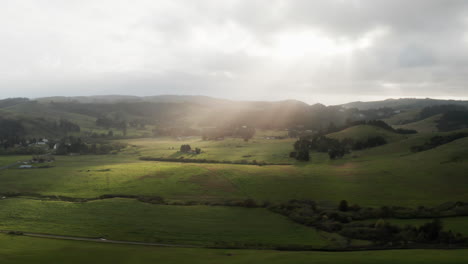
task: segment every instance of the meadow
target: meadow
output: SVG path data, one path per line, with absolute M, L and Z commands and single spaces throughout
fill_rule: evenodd
M 262 208 L 250 208 L 198 205 L 173 205 L 181 203 L 215 203 L 222 204 L 252 199 L 260 204 L 266 202 L 275 204 L 297 199 L 315 200 L 322 206 L 335 208 L 342 199 L 350 203 L 373 207 L 390 206 L 434 206 L 450 201 L 468 201 L 468 179 L 465 173 L 468 169 L 468 137 L 426 151 L 415 153 L 410 151 L 411 146 L 422 144 L 434 134 L 401 135 L 368 126 L 362 126 L 330 135 L 337 138 L 381 135 L 390 140 L 388 144 L 347 154 L 341 159 L 331 161 L 326 153 L 311 152 L 311 162 L 302 163 L 288 157 L 293 149 L 294 139 L 271 139 L 281 133 L 264 131 L 248 142 L 233 138 L 217 141 L 203 141 L 200 137 L 180 138 L 146 138 L 115 140 L 129 144 L 127 148 L 118 153 L 106 155 L 58 156 L 48 169 L 25 169 L 11 168 L 0 171 L 0 194 L 7 196 L 0 201 L 0 229 L 88 237 L 105 237 L 109 239 L 209 246 L 249 246 L 270 248 L 286 245 L 309 246 L 315 248 L 341 247 L 348 242 L 343 237 L 300 225 L 283 216 Z M 278 263 L 294 260 L 298 263 L 316 260 L 322 263 L 339 263 L 353 259 L 371 263 L 394 260 L 390 263 L 418 263 L 426 255 L 456 263 L 462 259 L 444 251 L 400 251 L 394 256 L 390 251 L 342 253 L 256 251 L 245 250 L 235 253 L 236 258 L 213 257 L 218 261 L 240 263 L 252 261 Z M 152 249 L 111 245 L 97 245 L 94 257 L 108 259 L 110 252 L 121 250 L 141 251 L 133 260 L 146 261 L 161 259 L 167 262 L 181 263 L 179 258 L 166 253 L 171 251 L 186 254 L 183 259 L 190 259 L 190 255 L 212 256 L 224 251 L 201 249 Z M 142 156 L 208 159 L 232 161 L 243 160 L 291 164 L 265 166 L 207 163 L 158 162 L 139 160 Z M 111 194 L 162 197 L 168 205 L 147 204 L 133 199 L 108 199 L 78 203 L 59 201 L 61 196 L 80 198 L 93 198 Z M 465 234 L 468 226 L 463 218 L 446 218 L 446 228 Z M 203 149 L 201 154 L 181 153 L 177 150 L 183 143 Z M 74 242 L 47 240 L 49 253 Z M 0 156 L 0 165 L 32 158 L 28 156 Z M 1 236 L 3 240 L 20 241 L 37 240 L 30 238 Z M 407 223 L 417 225 L 428 221 L 411 219 Z M 96 247 L 87 243 L 75 242 L 82 247 Z M 37 195 L 58 196 L 54 199 L 41 198 Z M 28 260 L 9 253 L 20 262 Z M 402 225 L 402 220 L 388 220 Z M 363 240 L 350 243 L 364 245 Z M 10 197 L 20 193 L 22 197 Z M 74 254 L 81 254 L 77 248 Z
M 240 246 L 251 245 L 259 247 L 270 247 L 290 245 L 305 245 L 317 248 L 340 246 L 343 240 L 340 236 L 323 232 L 319 232 L 312 228 L 297 224 L 280 215 L 263 208 L 256 208 L 252 209 L 236 207 L 208 206 L 179 206 L 159 205 L 144 203 L 131 199 L 113 199 L 92 201 L 85 203 L 77 203 L 57 201 L 45 201 L 30 199 L 13 198 L 0 200 L 1 213 L 0 218 L 0 230 L 17 230 L 31 232 L 83 237 L 103 237 L 114 240 L 135 241 L 158 243 L 181 244 L 212 246 L 222 245 L 227 246 Z
M 146 263 L 163 263 L 172 264 L 191 263 L 195 264 L 200 263 L 207 264 L 214 263 L 238 264 L 242 263 L 303 264 L 310 263 L 333 264 L 349 263 L 366 264 L 382 263 L 395 264 L 437 264 L 441 263 L 454 264 L 468 263 L 468 250 L 398 250 L 355 252 L 294 252 L 263 250 L 204 249 L 147 247 L 143 246 L 114 245 L 88 242 L 69 241 L 13 236 L 0 233 L 0 262 L 12 264 L 39 263 L 68 263 L 72 264 L 85 263 L 115 264 Z
M 419 135 L 382 146 L 352 153 L 339 160 L 329 160 L 327 153 L 312 153 L 310 163 L 300 163 L 288 158 L 294 165 L 273 165 L 265 166 L 195 163 L 140 161 L 133 151 L 158 152 L 160 139 L 136 139 L 135 142 L 154 142 L 154 149 L 150 143 L 145 143 L 145 147 L 134 147 L 115 155 L 57 156 L 52 168 L 27 170 L 13 168 L 0 171 L 0 193 L 36 193 L 44 195 L 60 195 L 74 197 L 91 198 L 106 194 L 122 194 L 160 196 L 169 201 L 221 202 L 251 198 L 259 202 L 282 202 L 292 199 L 308 199 L 336 204 L 342 199 L 365 206 L 397 205 L 415 207 L 420 205 L 433 206 L 449 201 L 468 200 L 466 189 L 468 179 L 463 172 L 468 171 L 468 164 L 466 160 L 468 149 L 468 138 L 461 139 L 428 151 L 413 153 L 409 150 L 410 146 L 424 143 L 427 136 Z M 271 140 L 267 148 L 276 148 L 277 155 L 287 155 L 291 148 L 281 141 Z M 239 147 L 212 147 L 220 159 L 228 159 Z M 174 145 L 182 143 L 174 140 L 167 143 Z M 229 144 L 228 142 L 204 143 L 206 144 Z M 207 148 L 205 155 L 210 155 L 211 149 Z M 178 150 L 163 150 L 175 154 Z M 21 157 L 10 157 L 10 161 Z M 271 162 L 275 158 L 265 159 Z

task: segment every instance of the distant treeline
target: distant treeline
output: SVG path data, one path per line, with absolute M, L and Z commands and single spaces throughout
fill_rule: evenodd
M 295 151 L 290 153 L 290 157 L 295 158 L 302 161 L 306 161 L 310 160 L 309 151 L 326 152 L 329 154 L 330 159 L 334 159 L 342 157 L 346 154 L 353 150 L 360 150 L 374 147 L 386 144 L 387 142 L 385 138 L 381 136 L 368 137 L 368 138 L 360 140 L 356 140 L 349 138 L 345 138 L 341 140 L 330 138 L 323 135 L 319 135 L 313 137 L 310 139 L 303 138 L 298 140 L 294 143 L 294 147 Z
M 105 143 L 107 142 L 93 143 L 86 143 L 83 139 L 79 137 L 69 136 L 70 137 L 65 137 L 56 143 L 57 145 L 55 152 L 55 154 L 59 155 L 76 154 L 108 154 L 114 152 L 118 152 L 125 148 L 127 144 L 119 142 Z
M 0 117 L 0 141 L 4 142 L 8 142 L 12 146 L 26 140 L 25 139 L 26 134 L 26 129 L 23 123 L 26 120 L 18 119 L 4 118 Z M 80 126 L 70 121 L 65 119 L 61 119 L 57 121 L 54 121 L 42 119 L 34 120 L 38 125 L 38 129 L 49 131 L 53 131 L 53 135 L 65 134 L 69 132 L 80 132 Z
M 360 121 L 350 122 L 340 128 L 331 126 L 324 132 L 314 135 L 302 137 L 294 143 L 294 147 L 295 151 L 290 153 L 290 157 L 295 158 L 298 160 L 306 161 L 310 160 L 309 151 L 328 152 L 330 159 L 334 159 L 339 158 L 350 152 L 352 150 L 360 150 L 383 145 L 387 143 L 387 140 L 381 136 L 374 136 L 359 140 L 355 140 L 351 138 L 345 138 L 341 140 L 331 138 L 326 136 L 326 134 L 335 132 L 358 125 L 368 125 L 378 127 L 392 132 L 404 134 L 412 134 L 417 132 L 413 130 L 394 129 L 383 121 L 379 120 L 370 120 L 366 121 Z
M 216 140 L 223 139 L 226 137 L 232 137 L 241 138 L 247 141 L 251 139 L 255 135 L 256 131 L 255 127 L 244 126 L 230 125 L 221 126 L 210 128 L 196 129 L 188 127 L 158 127 L 153 129 L 153 136 L 171 136 L 175 137 L 192 136 L 201 136 L 203 140 Z
M 422 145 L 415 146 L 411 147 L 411 151 L 415 152 L 419 152 L 428 150 L 437 147 L 441 145 L 446 144 L 461 138 L 468 137 L 468 132 L 457 132 L 459 133 L 455 133 L 448 135 L 444 136 L 440 136 L 440 135 L 432 137 Z
M 423 108 L 417 117 L 409 120 L 405 120 L 400 124 L 405 124 L 414 122 L 428 118 L 437 115 L 441 115 L 441 118 L 436 121 L 437 122 L 436 127 L 441 131 L 451 131 L 468 127 L 468 111 L 467 107 L 460 105 L 448 104 L 446 105 L 440 105 L 430 106 Z
M 289 163 L 268 163 L 264 161 L 260 161 L 252 160 L 253 161 L 245 160 L 239 160 L 233 161 L 225 160 L 221 160 L 199 159 L 193 159 L 182 157 L 177 158 L 153 157 L 140 157 L 139 160 L 150 161 L 172 162 L 193 163 L 209 163 L 230 164 L 251 165 L 263 166 L 266 165 L 292 165 Z

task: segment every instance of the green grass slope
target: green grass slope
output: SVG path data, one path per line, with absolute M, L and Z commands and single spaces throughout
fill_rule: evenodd
M 30 232 L 89 237 L 104 237 L 114 240 L 139 241 L 147 242 L 179 244 L 193 244 L 213 246 L 219 243 L 230 245 L 263 245 L 267 246 L 284 245 L 305 245 L 321 248 L 331 244 L 327 239 L 340 236 L 315 231 L 315 229 L 294 223 L 285 217 L 262 208 L 248 208 L 213 206 L 179 206 L 155 205 L 128 199 L 118 199 L 100 200 L 84 203 L 77 203 L 54 201 L 45 201 L 17 198 L 0 200 L 0 230 L 22 230 Z
M 395 128 L 412 129 L 417 131 L 420 133 L 425 133 L 438 132 L 439 130 L 437 127 L 437 121 L 441 118 L 441 114 L 437 115 L 435 115 L 425 119 L 410 123 L 402 125 L 394 125 Z
M 413 153 L 409 150 L 412 145 L 422 144 L 430 135 L 414 135 L 404 140 L 390 143 L 379 147 L 354 152 L 339 160 L 329 160 L 326 154 L 313 152 L 311 162 L 285 166 L 263 166 L 212 164 L 200 164 L 138 161 L 129 153 L 116 155 L 94 156 L 58 156 L 53 168 L 30 170 L 11 169 L 0 171 L 0 193 L 17 192 L 31 192 L 52 195 L 62 195 L 74 197 L 95 197 L 106 194 L 159 195 L 171 201 L 207 201 L 218 202 L 251 198 L 260 202 L 265 201 L 279 202 L 294 199 L 309 199 L 336 203 L 343 199 L 363 205 L 403 205 L 407 206 L 434 205 L 449 201 L 468 200 L 468 179 L 465 173 L 468 169 L 467 157 L 468 138 L 461 139 L 428 151 Z M 230 147 L 223 150 L 230 153 Z
M 418 119 L 421 109 L 413 109 L 409 110 L 406 110 L 392 116 L 388 118 L 383 119 L 384 122 L 391 125 L 398 125 L 409 122 L 409 121 Z
M 331 264 L 351 263 L 362 264 L 373 264 L 377 263 L 386 264 L 438 264 L 442 263 L 451 264 L 460 264 L 468 262 L 468 250 L 402 250 L 355 252 L 292 252 L 261 250 L 196 249 L 180 248 L 164 248 L 105 244 L 86 242 L 56 240 L 25 237 L 0 234 L 0 263 L 5 264 L 50 263 L 59 263 L 78 264 L 89 263 L 112 264 L 132 264 L 136 263 L 143 264 L 150 263 L 183 264 L 187 263 L 194 264 L 216 264 L 220 263 L 233 264 L 249 263 L 288 264 L 292 263 L 299 264 L 308 264 L 312 263 Z
M 289 158 L 289 152 L 292 150 L 295 139 L 267 139 L 262 136 L 258 136 L 247 142 L 239 138 L 227 138 L 221 141 L 204 141 L 199 137 L 192 137 L 177 139 L 167 137 L 157 138 L 148 138 L 125 140 L 120 141 L 137 147 L 134 149 L 129 149 L 129 153 L 137 153 L 142 156 L 173 158 L 205 159 L 223 161 L 255 160 L 259 162 L 263 161 L 271 163 L 291 163 L 294 161 Z M 182 144 L 189 144 L 194 149 L 197 147 L 202 149 L 202 154 L 191 154 L 178 152 Z
M 356 140 L 364 140 L 370 137 L 382 136 L 388 141 L 396 141 L 405 138 L 405 136 L 384 129 L 379 127 L 368 125 L 356 125 L 358 126 L 353 126 L 345 129 L 338 132 L 328 134 L 327 137 L 338 139 L 340 140 L 346 138 L 350 138 Z

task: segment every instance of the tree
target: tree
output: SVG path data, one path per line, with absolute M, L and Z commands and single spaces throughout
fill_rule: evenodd
M 257 203 L 253 199 L 249 198 L 250 199 L 246 199 L 243 203 L 243 206 L 249 208 L 253 208 L 258 207 Z
M 295 156 L 296 160 L 304 161 L 308 161 L 310 160 L 310 156 L 309 151 L 311 142 L 306 139 L 299 139 L 299 140 L 295 142 L 294 147 L 296 151 L 296 155 Z
M 296 159 L 300 161 L 310 161 L 310 156 L 308 148 L 307 150 L 301 150 L 297 152 Z
M 438 239 L 441 232 L 443 228 L 443 223 L 438 217 L 431 222 L 425 224 L 419 228 L 419 232 L 424 234 L 425 239 L 430 241 L 434 241 Z
M 182 146 L 181 144 L 180 151 L 181 152 L 186 153 L 191 151 L 191 146 L 187 144 L 183 144 Z
M 238 129 L 237 134 L 244 139 L 245 142 L 248 142 L 255 134 L 255 128 L 246 126 L 242 126 L 242 127 Z
M 348 211 L 349 207 L 348 209 L 348 202 L 346 200 L 342 200 L 339 204 L 339 208 L 338 206 L 339 211 L 345 212 Z
M 201 153 L 201 149 L 199 148 L 195 148 L 195 150 L 196 154 L 200 154 Z
M 331 147 L 328 152 L 329 158 L 332 159 L 340 158 L 344 156 L 346 152 L 346 150 L 343 145 L 338 145 Z

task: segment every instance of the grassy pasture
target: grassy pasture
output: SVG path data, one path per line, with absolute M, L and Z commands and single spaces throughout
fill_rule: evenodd
M 394 125 L 395 128 L 413 129 L 419 132 L 420 133 L 426 133 L 437 132 L 438 130 L 437 126 L 437 121 L 441 118 L 442 114 L 438 114 L 440 115 L 435 115 L 425 119 L 410 123 L 402 125 Z
M 389 124 L 392 125 L 397 125 L 408 122 L 409 121 L 414 120 L 418 118 L 421 110 L 419 109 L 416 109 L 412 110 L 406 110 L 399 113 L 383 120 L 384 121 Z
M 333 138 L 341 140 L 345 138 L 350 138 L 356 140 L 365 140 L 370 137 L 382 136 L 384 138 L 388 141 L 392 142 L 393 141 L 397 141 L 405 138 L 405 136 L 384 129 L 379 127 L 368 125 L 356 125 L 358 126 L 353 126 L 345 129 L 338 132 L 328 134 L 327 137 Z
M 0 167 L 6 166 L 14 163 L 18 161 L 26 160 L 31 159 L 31 156 L 10 156 L 0 155 Z
M 273 163 L 290 163 L 295 162 L 289 158 L 289 152 L 293 150 L 293 144 L 296 139 L 268 139 L 259 136 L 247 142 L 239 138 L 229 138 L 219 141 L 204 141 L 199 137 L 188 137 L 178 140 L 170 137 L 123 140 L 124 142 L 138 147 L 129 149 L 130 153 L 137 153 L 142 156 L 174 158 L 178 158 L 182 157 L 196 159 L 206 159 L 223 161 L 224 160 L 231 161 L 244 160 L 253 161 L 251 160 L 263 161 Z M 190 144 L 193 150 L 197 147 L 202 149 L 202 154 L 189 154 L 179 152 L 181 144 Z M 267 132 L 263 132 L 265 135 Z
M 280 215 L 271 212 L 266 209 L 260 208 L 251 209 L 235 207 L 207 206 L 174 206 L 149 204 L 129 199 L 118 199 L 100 200 L 84 203 L 75 203 L 56 201 L 45 201 L 17 198 L 0 200 L 0 230 L 22 230 L 30 232 L 45 233 L 74 236 L 97 237 L 104 237 L 115 240 L 154 242 L 181 244 L 214 245 L 218 242 L 223 242 L 229 245 L 239 244 L 288 245 L 307 245 L 319 248 L 343 242 L 339 236 L 317 231 L 312 228 L 297 224 Z
M 53 168 L 29 170 L 11 169 L 0 171 L 0 193 L 15 192 L 32 192 L 50 195 L 62 195 L 74 197 L 94 197 L 105 194 L 157 195 L 173 201 L 222 201 L 252 198 L 260 202 L 264 201 L 279 202 L 291 199 L 310 199 L 335 203 L 343 199 L 366 206 L 399 205 L 405 206 L 436 205 L 447 201 L 468 200 L 467 186 L 468 180 L 465 173 L 468 169 L 468 138 L 461 139 L 428 151 L 413 154 L 409 150 L 411 145 L 423 143 L 428 136 L 419 136 L 346 155 L 344 159 L 331 161 L 324 153 L 312 153 L 312 161 L 308 163 L 296 163 L 290 166 L 262 166 L 215 164 L 198 164 L 138 161 L 130 152 L 116 155 L 94 156 L 58 156 Z M 230 153 L 231 149 L 226 147 L 218 150 Z
M 398 264 L 437 264 L 441 263 L 454 264 L 468 263 L 468 250 L 402 250 L 355 252 L 292 252 L 261 250 L 196 249 L 176 248 L 165 248 L 103 244 L 88 242 L 68 241 L 25 237 L 0 234 L 0 262 L 6 264 L 45 263 L 68 263 L 72 264 L 93 263 L 107 264 L 154 263 L 179 264 L 188 263 L 195 264 L 199 263 L 208 264 L 227 263 L 225 264 L 258 263 L 287 264 L 291 263 L 300 264 L 318 263 L 325 264 L 337 264 L 346 263 L 369 264 L 379 263 Z

